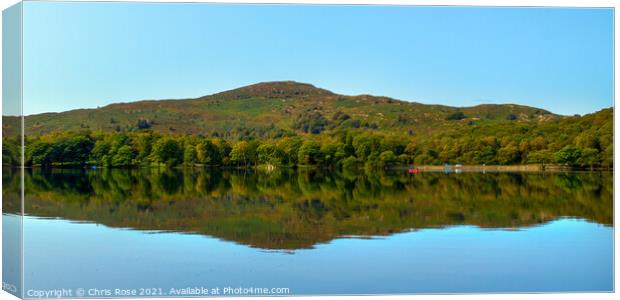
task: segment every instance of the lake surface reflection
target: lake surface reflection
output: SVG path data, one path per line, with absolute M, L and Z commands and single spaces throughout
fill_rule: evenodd
M 282 171 L 270 173 L 202 170 L 180 171 L 146 170 L 35 170 L 27 170 L 24 228 L 25 274 L 24 286 L 28 289 L 61 288 L 162 288 L 167 295 L 170 288 L 203 287 L 247 287 L 288 288 L 291 294 L 344 294 L 587 291 L 612 291 L 613 284 L 613 178 L 611 173 L 443 173 L 339 174 L 310 171 Z M 3 172 L 4 213 L 18 210 L 18 177 L 9 170 Z

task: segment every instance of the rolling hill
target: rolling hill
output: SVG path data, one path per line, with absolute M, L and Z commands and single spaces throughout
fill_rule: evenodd
M 289 81 L 259 83 L 194 99 L 166 100 L 150 100 L 127 103 L 117 103 L 94 109 L 80 109 L 57 113 L 43 113 L 25 117 L 25 132 L 29 137 L 58 132 L 75 131 L 87 129 L 95 131 L 133 131 L 147 128 L 160 133 L 179 135 L 217 136 L 234 139 L 249 134 L 259 137 L 270 137 L 303 133 L 316 133 L 338 127 L 367 128 L 382 132 L 408 132 L 422 135 L 447 129 L 459 128 L 465 125 L 488 124 L 500 122 L 516 122 L 527 123 L 546 122 L 564 118 L 542 109 L 513 104 L 487 104 L 470 107 L 455 107 L 408 102 L 387 97 L 364 95 L 351 96 L 338 94 L 308 84 Z M 5 117 L 3 124 L 5 134 L 11 135 L 18 131 L 14 117 Z

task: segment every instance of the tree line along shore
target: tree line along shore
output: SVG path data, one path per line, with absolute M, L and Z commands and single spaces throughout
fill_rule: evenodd
M 411 138 L 403 135 L 352 129 L 335 130 L 328 133 L 285 136 L 266 139 L 230 140 L 214 137 L 162 134 L 149 130 L 127 132 L 71 131 L 25 138 L 24 161 L 25 166 L 56 167 L 102 167 L 106 168 L 139 167 L 230 167 L 241 168 L 268 167 L 320 167 L 336 169 L 384 169 L 407 166 L 423 166 L 428 170 L 441 170 L 448 166 L 462 165 L 462 170 L 536 170 L 566 168 L 611 169 L 613 165 L 613 138 L 597 131 L 586 130 L 572 136 L 561 132 L 555 135 L 512 133 L 506 128 L 498 128 L 494 133 L 482 132 L 466 135 L 462 133 L 440 134 L 423 138 Z M 20 165 L 19 143 L 17 138 L 3 137 L 3 161 L 5 165 Z

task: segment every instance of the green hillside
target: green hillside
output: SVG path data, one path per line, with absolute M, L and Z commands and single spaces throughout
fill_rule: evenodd
M 113 167 L 140 166 L 216 166 L 253 167 L 261 165 L 282 166 L 317 166 L 335 168 L 388 168 L 399 165 L 471 164 L 476 165 L 555 164 L 571 167 L 589 168 L 613 166 L 613 108 L 582 116 L 560 116 L 541 109 L 514 104 L 494 105 L 488 104 L 471 107 L 454 107 L 423 104 L 367 95 L 351 96 L 340 95 L 310 85 L 293 82 L 270 82 L 252 85 L 196 99 L 147 101 L 113 104 L 100 108 L 25 116 L 26 143 L 25 164 L 47 166 L 88 164 Z M 3 164 L 19 164 L 17 136 L 19 125 L 17 117 L 3 117 Z
M 459 108 L 402 101 L 386 97 L 379 97 L 367 95 L 353 96 L 338 95 L 311 85 L 294 82 L 266 82 L 195 99 L 169 100 L 153 100 L 113 104 L 95 109 L 81 109 L 58 113 L 46 113 L 28 116 L 25 120 L 26 135 L 37 135 L 70 130 L 133 131 L 145 126 L 159 133 L 217 136 L 236 139 L 249 134 L 258 137 L 268 137 L 289 132 L 312 131 L 316 133 L 335 126 L 356 127 L 366 127 L 382 131 L 403 130 L 409 132 L 426 133 L 459 126 L 463 123 L 505 122 L 509 119 L 520 122 L 536 122 L 554 120 L 556 116 L 545 110 L 512 104 L 500 105 L 483 105 Z M 462 111 L 464 118 L 459 122 L 448 120 L 449 116 Z M 306 128 L 304 123 L 311 123 L 314 119 L 325 123 Z M 16 128 L 3 128 L 12 133 Z

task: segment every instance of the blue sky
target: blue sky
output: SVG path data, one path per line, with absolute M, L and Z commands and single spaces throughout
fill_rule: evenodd
M 484 103 L 514 103 L 539 107 L 561 114 L 585 114 L 613 105 L 613 9 L 362 6 L 188 4 L 134 3 L 69 3 L 27 2 L 24 7 L 24 114 L 103 106 L 110 103 L 142 100 L 196 97 L 263 81 L 290 80 L 305 82 L 343 94 L 368 94 L 388 96 L 404 100 L 459 106 L 469 106 Z

